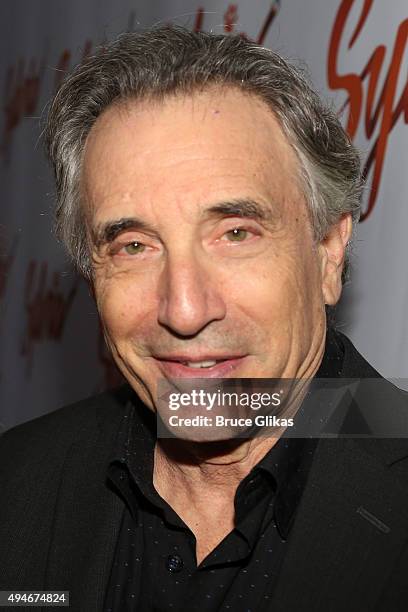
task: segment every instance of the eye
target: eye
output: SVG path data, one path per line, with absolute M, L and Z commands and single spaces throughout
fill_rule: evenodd
M 134 242 L 129 243 L 123 247 L 123 250 L 129 255 L 136 255 L 144 251 L 145 247 L 145 245 L 139 242 L 135 241 L 132 241 Z
M 235 242 L 241 242 L 245 240 L 248 236 L 248 231 L 244 229 L 240 228 L 235 228 L 225 233 L 225 237 L 226 236 L 228 241 Z

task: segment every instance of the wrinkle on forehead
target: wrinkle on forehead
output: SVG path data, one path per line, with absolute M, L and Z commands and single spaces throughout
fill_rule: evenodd
M 275 200 L 280 194 L 288 200 L 288 190 L 299 197 L 298 160 L 276 118 L 266 103 L 255 96 L 231 87 L 202 90 L 191 95 L 173 96 L 161 100 L 127 101 L 111 106 L 98 118 L 87 139 L 84 158 L 83 185 L 85 199 L 89 208 L 109 203 L 130 204 L 143 190 L 145 184 L 150 183 L 153 191 L 170 174 L 180 178 L 180 190 L 183 191 L 182 181 L 188 182 L 188 177 L 198 166 L 202 172 L 195 172 L 195 180 L 205 185 L 206 181 L 222 184 L 224 178 L 231 184 L 254 180 L 272 191 L 287 193 L 273 194 Z
M 102 146 L 104 135 L 109 136 L 109 130 L 116 130 L 118 123 L 122 123 L 136 136 L 140 135 L 141 124 L 144 130 L 154 134 L 154 128 L 159 124 L 179 135 L 177 125 L 177 115 L 189 116 L 197 137 L 202 134 L 202 129 L 207 129 L 206 121 L 211 121 L 219 131 L 220 140 L 225 133 L 225 127 L 219 124 L 226 117 L 231 120 L 228 124 L 228 131 L 237 133 L 248 143 L 256 144 L 253 135 L 257 130 L 257 139 L 262 138 L 261 146 L 271 153 L 271 144 L 276 143 L 279 148 L 279 154 L 283 160 L 298 161 L 276 117 L 270 107 L 257 96 L 232 86 L 215 86 L 189 94 L 172 94 L 162 100 L 149 98 L 138 101 L 128 99 L 111 105 L 98 117 L 87 138 L 86 149 L 92 148 L 93 142 L 96 138 Z M 182 139 L 176 139 L 171 143 L 172 150 L 183 149 L 186 145 Z M 159 138 L 149 142 L 151 147 L 155 145 L 166 152 Z M 217 131 L 213 131 L 213 138 L 217 141 Z

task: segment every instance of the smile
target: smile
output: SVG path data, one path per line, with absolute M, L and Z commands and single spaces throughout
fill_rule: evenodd
M 212 360 L 207 360 L 205 361 L 201 361 L 195 362 L 191 361 L 181 362 L 183 366 L 184 365 L 193 368 L 198 368 L 196 369 L 205 368 L 209 368 L 215 366 L 220 361 Z
M 213 358 L 208 357 L 200 359 L 192 359 L 182 355 L 176 356 L 154 357 L 156 362 L 163 375 L 167 378 L 201 378 L 203 375 L 208 378 L 226 377 L 240 366 L 246 358 L 246 356 L 229 356 Z

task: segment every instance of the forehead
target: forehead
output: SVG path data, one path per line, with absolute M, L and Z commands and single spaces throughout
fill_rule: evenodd
M 85 150 L 82 180 L 88 206 L 95 213 L 112 217 L 112 206 L 133 207 L 136 202 L 151 205 L 180 205 L 189 198 L 189 206 L 211 204 L 223 197 L 253 196 L 271 200 L 296 199 L 299 193 L 298 183 L 297 158 L 272 111 L 261 99 L 234 88 L 223 87 L 197 92 L 193 94 L 168 97 L 164 101 L 148 100 L 141 102 L 130 101 L 109 107 L 97 120 L 88 137 Z

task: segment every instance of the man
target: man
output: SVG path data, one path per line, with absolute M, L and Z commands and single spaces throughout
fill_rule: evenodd
M 5 433 L 1 443 L 2 535 L 1 589 L 69 590 L 73 610 L 272 610 L 276 611 L 405 610 L 408 603 L 406 535 L 408 452 L 405 440 L 284 438 L 280 428 L 269 436 L 201 438 L 184 430 L 178 437 L 156 437 L 155 415 L 159 405 L 160 384 L 178 379 L 338 379 L 379 377 L 344 336 L 326 328 L 326 307 L 335 306 L 340 296 L 353 221 L 358 219 L 361 179 L 358 155 L 333 113 L 324 107 L 305 79 L 279 56 L 237 36 L 216 36 L 168 26 L 122 36 L 84 61 L 62 85 L 51 106 L 46 134 L 49 155 L 55 169 L 58 195 L 57 226 L 67 248 L 92 287 L 108 344 L 128 386 L 61 410 Z M 386 387 L 399 409 L 389 404 L 387 418 L 405 418 L 399 393 Z M 295 416 L 317 414 L 317 403 L 297 398 Z M 370 410 L 384 420 L 383 409 L 371 396 Z M 342 423 L 351 411 L 348 402 Z

